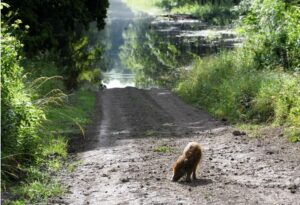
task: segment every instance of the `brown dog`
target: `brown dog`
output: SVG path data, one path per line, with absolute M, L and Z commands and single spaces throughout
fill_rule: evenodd
M 189 182 L 191 181 L 191 174 L 193 174 L 193 176 L 192 176 L 195 181 L 196 177 L 196 170 L 199 163 L 202 157 L 202 150 L 200 144 L 196 142 L 190 142 L 185 148 L 182 155 L 179 157 L 173 167 L 173 174 L 172 181 L 177 181 L 186 174 L 186 181 Z

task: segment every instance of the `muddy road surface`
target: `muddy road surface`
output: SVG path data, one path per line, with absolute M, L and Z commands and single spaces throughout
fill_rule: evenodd
M 51 203 L 56 204 L 105 204 L 168 204 L 172 205 L 181 204 L 283 204 L 300 204 L 300 151 L 299 144 L 292 144 L 280 135 L 281 130 L 266 130 L 266 137 L 252 138 L 247 135 L 234 136 L 232 127 L 214 119 L 205 112 L 186 104 L 168 90 L 160 89 L 143 90 L 135 88 L 116 88 L 100 91 L 97 95 L 97 106 L 94 123 L 88 128 L 84 142 L 80 142 L 74 155 L 80 162 L 75 171 L 68 175 L 63 177 L 63 182 L 68 188 L 67 192 L 61 199 L 53 199 Z M 188 183 L 183 181 L 171 182 L 173 164 L 189 141 L 196 141 L 202 144 L 204 151 L 204 158 L 197 172 L 198 180 Z

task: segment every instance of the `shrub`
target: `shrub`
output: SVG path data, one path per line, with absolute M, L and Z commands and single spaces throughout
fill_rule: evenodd
M 299 39 L 300 33 L 300 26 L 299 22 L 300 14 L 300 8 L 296 1 L 291 1 L 287 2 L 282 0 L 256 0 L 249 2 L 249 0 L 244 0 L 240 7 L 247 5 L 245 9 L 240 9 L 245 14 L 240 21 L 240 30 L 246 38 L 246 44 L 247 48 L 253 51 L 255 55 L 254 57 L 257 63 L 259 69 L 275 69 L 278 67 L 282 67 L 286 70 L 292 70 L 296 71 L 300 69 L 300 43 Z
M 6 25 L 2 24 L 1 52 L 1 127 L 2 139 L 1 137 L 2 148 L 1 152 L 2 158 L 1 172 L 3 179 L 12 178 L 17 177 L 20 170 L 18 165 L 29 163 L 40 150 L 39 142 L 42 140 L 38 134 L 39 127 L 45 117 L 44 112 L 33 103 L 31 93 L 26 91 L 24 82 L 23 69 L 20 65 L 20 57 L 19 53 L 22 45 L 8 30 Z

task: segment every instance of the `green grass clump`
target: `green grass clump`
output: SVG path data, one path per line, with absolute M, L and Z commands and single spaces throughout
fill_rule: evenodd
M 19 186 L 13 191 L 15 195 L 16 195 L 23 199 L 21 199 L 14 201 L 8 202 L 11 204 L 26 204 L 30 203 L 32 204 L 37 203 L 46 202 L 49 197 L 54 196 L 58 196 L 62 195 L 63 191 L 63 190 L 59 182 L 48 181 L 42 180 L 44 181 L 33 181 L 29 183 L 25 183 L 21 186 Z
M 163 146 L 159 146 L 154 148 L 153 151 L 156 152 L 164 153 L 168 153 L 172 152 L 172 148 L 168 146 L 164 145 Z

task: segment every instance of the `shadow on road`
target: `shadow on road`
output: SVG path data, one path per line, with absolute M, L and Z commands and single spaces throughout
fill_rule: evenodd
M 202 178 L 200 179 L 194 180 L 191 182 L 190 182 L 181 181 L 177 182 L 185 186 L 196 187 L 201 186 L 205 186 L 210 184 L 214 182 L 210 179 Z

